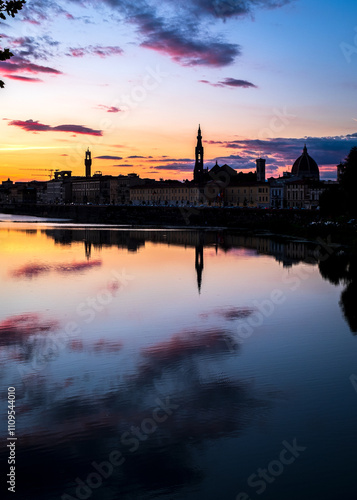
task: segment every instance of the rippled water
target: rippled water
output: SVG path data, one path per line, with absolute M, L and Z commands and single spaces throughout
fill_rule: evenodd
M 295 241 L 280 241 L 219 231 L 137 230 L 3 222 L 0 227 L 1 275 L 2 279 L 0 330 L 2 462 L 8 467 L 6 417 L 7 386 L 16 387 L 16 498 L 47 500 L 60 499 L 238 499 L 355 499 L 357 495 L 356 460 L 357 387 L 355 285 L 351 271 L 354 265 L 342 253 L 322 243 L 319 247 Z

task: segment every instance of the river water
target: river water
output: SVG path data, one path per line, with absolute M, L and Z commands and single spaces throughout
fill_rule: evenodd
M 284 500 L 355 499 L 357 495 L 357 342 L 355 263 L 341 250 L 322 240 L 317 244 L 221 231 L 111 228 L 2 218 L 0 225 L 1 280 L 0 352 L 1 374 L 1 460 L 9 474 L 10 443 L 16 443 L 15 479 L 17 498 L 30 500 L 79 499 L 242 500 L 265 499 Z M 7 427 L 7 387 L 16 389 L 16 431 L 10 440 Z M 3 473 L 1 486 L 4 492 L 8 487 Z

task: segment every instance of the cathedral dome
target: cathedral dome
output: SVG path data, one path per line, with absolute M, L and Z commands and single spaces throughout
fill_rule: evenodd
M 307 153 L 307 149 L 305 144 L 303 151 L 303 153 L 294 163 L 291 172 L 294 176 L 307 177 L 319 180 L 319 169 L 317 164 L 313 158 Z

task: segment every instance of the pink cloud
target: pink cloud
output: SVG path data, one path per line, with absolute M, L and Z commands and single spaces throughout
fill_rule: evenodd
M 244 88 L 258 88 L 254 84 L 250 82 L 245 80 L 241 80 L 233 78 L 227 77 L 229 78 L 225 78 L 217 83 L 213 83 L 207 80 L 199 80 L 199 82 L 208 84 L 215 87 L 223 87 Z
M 10 74 L 17 73 L 44 74 L 49 74 L 58 75 L 62 74 L 62 72 L 54 68 L 46 66 L 38 65 L 30 62 L 26 59 L 22 57 L 14 57 L 9 61 L 0 62 L 0 73 L 6 75 L 8 78 Z
M 11 275 L 16 278 L 20 277 L 24 277 L 29 278 L 35 277 L 50 271 L 50 266 L 39 264 L 33 263 L 22 266 L 14 271 L 12 271 Z
M 103 132 L 99 130 L 92 129 L 81 125 L 75 125 L 69 124 L 52 127 L 53 126 L 43 124 L 37 121 L 31 119 L 26 121 L 20 120 L 12 120 L 7 125 L 16 126 L 26 131 L 31 132 L 42 132 L 46 131 L 59 132 L 66 132 L 85 135 L 102 136 Z
M 93 347 L 96 352 L 117 352 L 121 350 L 123 345 L 120 341 L 109 341 L 104 339 L 100 339 L 94 343 Z
M 70 48 L 67 54 L 72 57 L 83 57 L 87 55 L 95 55 L 103 58 L 114 55 L 121 55 L 124 51 L 118 46 L 101 46 L 99 45 L 95 46 L 89 45 L 91 46 L 84 47 Z
M 64 273 L 78 272 L 81 271 L 95 267 L 101 266 L 103 261 L 99 260 L 94 260 L 92 261 L 76 262 L 72 263 L 60 264 L 53 266 L 53 267 L 57 272 Z
M 225 340 L 227 339 L 227 335 L 226 331 L 219 329 L 211 329 L 204 332 L 198 331 L 186 331 L 173 335 L 170 340 L 165 340 L 147 348 L 143 349 L 142 353 L 147 358 L 158 361 L 162 360 L 171 361 L 181 358 L 189 354 L 209 350 L 218 350 L 226 346 Z
M 109 113 L 117 113 L 123 111 L 119 108 L 114 106 L 98 105 L 97 107 L 100 109 L 102 109 Z
M 33 263 L 27 264 L 11 272 L 11 276 L 17 278 L 32 278 L 51 271 L 52 270 L 61 273 L 72 273 L 78 272 L 97 267 L 102 265 L 102 260 L 93 260 L 90 261 L 66 263 L 54 264 L 55 265 L 41 264 Z
M 6 74 L 6 73 L 3 75 L 7 78 L 14 80 L 17 80 L 27 82 L 42 82 L 44 81 L 38 78 L 26 77 L 25 76 Z
M 11 316 L 0 322 L 0 343 L 3 344 L 12 343 L 20 340 L 34 334 L 47 332 L 56 330 L 60 324 L 56 321 L 42 318 L 40 314 L 36 313 L 26 313 L 17 315 Z
M 159 34 L 150 36 L 146 41 L 142 43 L 142 46 L 170 56 L 174 61 L 186 66 L 208 66 L 221 67 L 232 63 L 239 52 L 237 46 L 233 44 L 216 42 L 206 43 L 188 40 L 180 36 L 176 33 L 163 32 Z

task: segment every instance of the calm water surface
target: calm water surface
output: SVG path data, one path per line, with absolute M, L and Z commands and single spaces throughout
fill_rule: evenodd
M 1 279 L 0 357 L 1 369 L 1 458 L 7 474 L 7 387 L 16 387 L 16 498 L 47 500 L 92 499 L 228 500 L 269 499 L 280 500 L 357 499 L 357 361 L 355 284 L 349 274 L 353 264 L 342 253 L 328 247 L 215 231 L 144 230 L 16 222 L 0 220 Z M 4 475 L 1 486 L 6 490 Z

